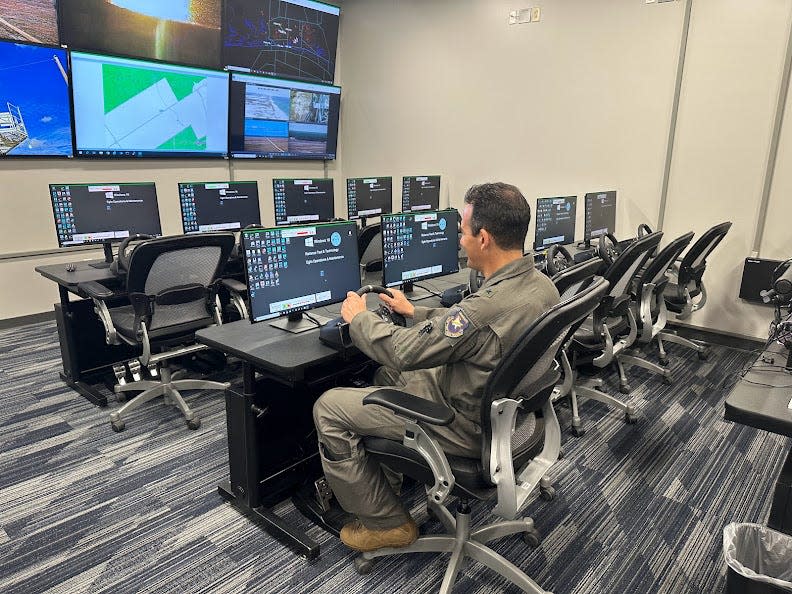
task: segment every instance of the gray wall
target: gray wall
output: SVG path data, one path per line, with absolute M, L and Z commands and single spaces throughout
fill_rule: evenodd
M 329 163 L 236 163 L 232 173 L 224 162 L 0 162 L 0 253 L 53 250 L 56 254 L 0 260 L 2 318 L 50 310 L 57 297 L 56 287 L 33 272 L 33 266 L 93 257 L 97 252 L 58 253 L 47 192 L 47 183 L 101 181 L 157 181 L 164 233 L 181 233 L 176 182 L 201 179 L 257 179 L 264 223 L 272 222 L 271 177 L 327 174 L 337 180 L 336 212 L 345 214 L 344 177 L 392 175 L 398 189 L 401 175 L 441 173 L 445 203 L 460 207 L 465 189 L 475 182 L 500 179 L 517 184 L 532 204 L 538 196 L 579 195 L 578 236 L 582 235 L 583 193 L 616 188 L 619 194 L 618 237 L 630 236 L 642 221 L 656 227 L 661 214 L 664 171 L 685 10 L 690 1 L 691 16 L 663 224 L 669 239 L 691 229 L 699 233 L 723 219 L 735 222 L 731 233 L 711 259 L 706 276 L 711 301 L 690 323 L 724 332 L 764 337 L 771 311 L 736 299 L 742 264 L 754 244 L 788 36 L 792 4 L 787 0 L 755 0 L 748 5 L 734 0 L 688 0 L 648 5 L 639 0 L 543 0 L 527 4 L 542 7 L 542 22 L 509 27 L 508 12 L 520 6 L 499 0 L 343 0 L 337 83 L 343 87 L 339 160 Z M 773 258 L 792 257 L 792 202 L 787 198 L 792 190 L 792 127 L 787 116 L 781 135 L 759 255 Z

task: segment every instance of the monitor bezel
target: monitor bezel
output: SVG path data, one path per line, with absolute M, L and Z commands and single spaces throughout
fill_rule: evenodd
M 342 91 L 341 86 L 330 83 L 261 74 L 237 70 L 230 67 L 225 67 L 228 74 L 228 125 L 227 158 L 252 161 L 263 160 L 286 161 L 290 160 L 307 161 L 335 161 L 338 157 L 338 147 L 339 139 L 338 134 L 340 127 L 340 107 Z M 336 141 L 335 151 L 332 158 L 308 154 L 300 155 L 279 156 L 279 153 L 269 153 L 265 155 L 251 154 L 247 151 L 231 151 L 231 114 L 232 110 L 231 103 L 231 87 L 234 82 L 233 78 L 234 74 L 245 76 L 273 79 L 289 83 L 307 84 L 330 87 L 338 90 L 339 102 L 338 116 L 335 129 Z
M 292 226 L 305 226 L 328 223 L 333 221 L 336 217 L 335 208 L 335 178 L 330 177 L 324 178 L 316 178 L 299 177 L 295 178 L 272 178 L 272 197 L 273 211 L 276 228 L 282 228 Z M 322 221 L 322 220 L 302 222 L 293 223 L 285 222 L 279 224 L 277 221 L 277 214 L 275 211 L 275 183 L 278 181 L 284 181 L 288 182 L 303 179 L 314 181 L 324 181 L 328 180 L 332 182 L 333 189 L 332 212 L 332 217 L 328 220 Z
M 59 248 L 77 248 L 85 246 L 100 246 L 106 243 L 119 243 L 126 238 L 116 238 L 85 242 L 77 244 L 73 244 L 63 245 L 57 229 L 55 205 L 52 196 L 52 190 L 53 186 L 78 186 L 111 185 L 125 186 L 134 185 L 150 185 L 154 188 L 155 202 L 159 232 L 158 234 L 154 234 L 155 238 L 163 236 L 161 217 L 159 206 L 159 196 L 157 195 L 156 182 L 99 182 L 77 183 L 63 182 L 65 183 L 49 183 L 49 200 L 53 215 L 53 220 Z M 130 231 L 130 236 L 136 234 Z
M 460 268 L 459 259 L 459 244 L 457 239 L 457 245 L 456 250 L 457 256 L 455 260 L 456 269 L 446 272 L 435 273 L 408 280 L 400 280 L 390 285 L 386 284 L 386 268 L 383 261 L 382 272 L 382 286 L 388 288 L 403 286 L 408 283 L 414 284 L 426 280 L 443 276 L 447 276 L 459 272 Z M 459 211 L 455 208 L 451 207 L 446 209 L 433 210 L 406 211 L 398 213 L 392 213 L 388 215 L 383 215 L 383 219 L 388 216 L 412 216 L 429 214 L 434 213 L 455 213 L 458 221 Z M 381 234 L 382 250 L 383 256 L 385 252 L 385 235 Z M 456 232 L 458 238 L 459 233 L 458 228 Z M 381 221 L 384 226 L 385 221 Z
M 537 216 L 535 215 L 533 251 L 536 252 L 543 252 L 547 250 L 553 245 L 570 245 L 575 242 L 574 238 L 576 230 L 576 218 L 572 218 L 572 238 L 570 242 L 561 241 L 539 246 L 538 241 L 538 227 L 536 223 Z M 567 196 L 542 197 L 537 198 L 536 211 L 538 214 L 540 200 L 551 201 L 561 199 L 567 200 L 574 199 L 575 207 L 575 212 L 577 215 L 577 195 L 571 195 Z
M 250 279 L 247 259 L 245 255 L 246 249 L 246 235 L 271 231 L 282 231 L 286 229 L 296 229 L 308 227 L 315 227 L 332 225 L 341 226 L 349 226 L 354 232 L 357 238 L 357 226 L 354 221 L 342 220 L 338 220 L 314 224 L 286 225 L 280 226 L 243 229 L 240 234 L 240 251 L 244 260 L 243 264 L 246 286 L 250 288 Z M 254 318 L 252 303 L 253 298 L 248 290 L 246 297 L 246 304 L 250 313 L 250 319 L 251 323 L 271 322 L 297 313 L 301 313 L 343 302 L 347 295 L 319 303 L 303 306 L 282 312 L 275 316 L 258 319 Z M 356 256 L 353 260 L 355 267 L 358 281 L 360 281 L 359 266 L 359 254 L 357 241 L 354 241 L 354 248 Z
M 66 55 L 68 87 L 67 96 L 70 120 L 69 124 L 70 130 L 71 155 L 37 155 L 39 154 L 12 155 L 8 154 L 0 155 L 0 163 L 6 160 L 19 159 L 32 159 L 65 160 L 76 158 L 75 134 L 74 113 L 72 72 L 71 61 L 71 52 L 66 45 L 58 44 L 52 44 L 24 41 L 6 38 L 0 38 L 0 42 L 2 42 L 60 50 L 64 51 Z
M 113 160 L 131 161 L 152 160 L 204 160 L 208 159 L 229 160 L 230 129 L 229 131 L 230 106 L 227 102 L 227 110 L 225 115 L 226 127 L 225 139 L 226 143 L 226 151 L 222 153 L 202 153 L 198 152 L 184 153 L 179 153 L 148 151 L 140 156 L 133 154 L 79 154 L 80 149 L 77 144 L 77 127 L 75 113 L 75 87 L 72 81 L 71 87 L 72 121 L 72 139 L 74 158 L 82 160 L 98 161 Z M 230 103 L 230 73 L 224 69 L 216 69 L 186 64 L 119 54 L 105 54 L 77 49 L 73 50 L 69 49 L 69 55 L 70 77 L 73 72 L 73 54 L 79 54 L 96 56 L 102 58 L 120 59 L 189 69 L 209 71 L 226 75 L 226 100 Z M 141 151 L 122 150 L 112 152 L 125 153 L 136 153 Z
M 177 188 L 179 200 L 180 218 L 181 218 L 183 234 L 187 234 L 208 233 L 213 231 L 203 231 L 186 232 L 183 207 L 181 199 L 181 190 L 182 185 L 211 184 L 215 183 L 236 184 L 255 184 L 257 196 L 256 201 L 256 207 L 258 210 L 258 221 L 257 225 L 261 225 L 261 216 L 260 199 L 258 191 L 258 180 L 236 180 L 232 181 L 191 181 L 177 182 Z M 239 229 L 228 229 L 229 232 L 240 232 L 245 227 L 240 227 Z
M 605 191 L 589 192 L 585 194 L 584 201 L 584 236 L 583 241 L 589 244 L 594 240 L 598 240 L 599 236 L 593 237 L 590 236 L 591 232 L 588 221 L 588 214 L 591 207 L 590 204 L 597 195 L 612 193 L 614 196 L 614 212 L 613 223 L 614 229 L 607 232 L 612 234 L 615 233 L 616 219 L 616 209 L 618 204 L 617 199 L 617 190 L 609 190 Z
M 364 176 L 362 177 L 351 177 L 346 179 L 347 214 L 349 220 L 358 220 L 376 217 L 380 217 L 386 214 L 394 214 L 393 203 L 393 176 Z M 349 181 L 356 181 L 365 180 L 367 179 L 387 179 L 391 180 L 391 188 L 389 205 L 391 209 L 387 212 L 383 212 L 369 215 L 360 215 L 359 211 L 353 217 L 349 210 Z

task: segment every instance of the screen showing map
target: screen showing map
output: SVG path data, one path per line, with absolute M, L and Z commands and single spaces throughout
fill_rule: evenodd
M 72 52 L 76 154 L 83 157 L 220 157 L 227 155 L 228 74 L 224 72 L 114 57 Z
M 226 0 L 223 30 L 223 63 L 231 68 L 260 73 L 333 83 L 334 78 L 336 50 L 340 9 L 336 6 L 311 0 Z
M 221 65 L 221 0 L 58 0 L 60 19 L 61 42 L 73 49 L 131 56 L 219 69 Z
M 0 157 L 26 156 L 33 157 L 49 156 L 72 157 L 72 149 L 67 52 L 61 48 L 19 43 L 11 41 L 0 41 Z
M 334 159 L 336 154 L 341 87 L 238 73 L 231 73 L 229 106 L 230 152 L 233 157 L 243 158 Z
M 57 14 L 55 0 L 0 0 L 0 37 L 9 39 L 39 43 L 57 44 L 59 42 Z

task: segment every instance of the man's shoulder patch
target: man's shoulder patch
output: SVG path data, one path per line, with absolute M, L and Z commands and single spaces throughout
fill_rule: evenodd
M 470 324 L 469 320 L 462 309 L 454 308 L 449 313 L 446 319 L 444 332 L 447 337 L 454 338 L 461 337 Z

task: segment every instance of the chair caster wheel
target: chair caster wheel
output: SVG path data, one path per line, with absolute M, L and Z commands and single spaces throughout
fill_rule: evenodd
M 631 386 L 628 384 L 620 384 L 619 389 L 620 393 L 625 394 L 629 394 L 631 391 Z
M 669 358 L 667 357 L 662 357 L 660 358 L 659 359 L 659 364 L 664 367 L 669 365 Z
M 522 538 L 524 543 L 528 545 L 529 547 L 534 548 L 539 546 L 541 542 L 541 534 L 535 529 L 531 529 L 533 530 L 524 532 Z
M 127 399 L 125 393 L 121 392 L 118 392 L 116 396 L 116 401 L 120 404 L 121 404 L 125 403 Z
M 581 437 L 585 434 L 586 430 L 582 426 L 578 427 L 572 426 L 571 431 L 572 435 L 576 437 Z
M 368 575 L 372 570 L 375 563 L 375 559 L 365 559 L 362 555 L 354 558 L 354 567 L 356 572 L 360 575 Z
M 670 376 L 666 375 L 664 375 L 662 381 L 664 385 L 671 385 L 674 383 L 673 382 Z
M 702 351 L 698 352 L 698 359 L 701 361 L 707 361 L 709 358 L 709 350 L 704 350 L 706 351 Z
M 565 456 L 565 451 L 563 447 L 562 447 L 559 449 L 558 458 L 556 459 L 560 460 L 564 458 Z
M 552 487 L 545 488 L 540 488 L 540 497 L 545 501 L 554 501 L 556 494 L 556 490 Z
M 636 424 L 638 419 L 637 414 L 625 413 L 625 415 L 624 420 L 626 424 Z
M 196 430 L 201 427 L 201 422 L 200 418 L 196 417 L 192 419 L 187 421 L 187 427 L 191 430 Z
M 118 421 L 111 421 L 111 425 L 114 432 L 119 433 L 125 430 L 125 422 L 121 420 Z

